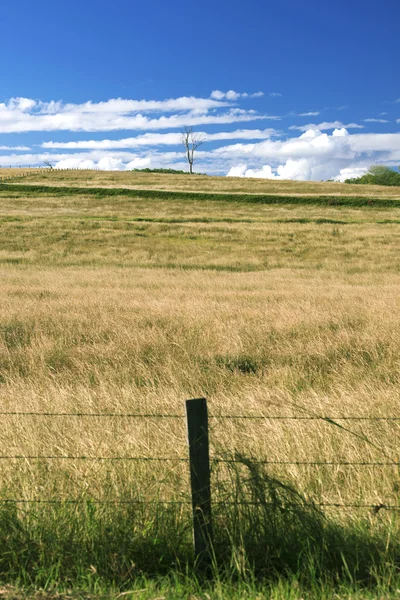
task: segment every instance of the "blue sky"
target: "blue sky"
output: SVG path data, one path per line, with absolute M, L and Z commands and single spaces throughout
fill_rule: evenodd
M 56 166 L 74 166 L 123 169 L 148 166 L 186 168 L 179 137 L 184 125 L 190 125 L 206 139 L 197 154 L 195 170 L 212 174 L 303 179 L 329 179 L 361 174 L 373 163 L 400 165 L 400 87 L 398 74 L 400 3 L 396 0 L 383 0 L 378 4 L 369 0 L 299 1 L 235 0 L 194 3 L 178 0 L 155 2 L 72 0 L 54 5 L 23 0 L 2 6 L 0 124 L 0 165 L 41 166 L 47 158 Z

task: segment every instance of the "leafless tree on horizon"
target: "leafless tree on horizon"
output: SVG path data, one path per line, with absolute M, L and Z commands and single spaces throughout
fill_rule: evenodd
M 195 160 L 195 153 L 199 146 L 203 144 L 206 140 L 203 134 L 194 132 L 193 127 L 191 126 L 185 126 L 182 135 L 182 143 L 185 148 L 185 153 L 189 166 L 189 170 L 190 174 L 193 174 L 193 164 Z

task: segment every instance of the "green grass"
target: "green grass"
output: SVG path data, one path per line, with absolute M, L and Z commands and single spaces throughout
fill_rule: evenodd
M 151 199 L 155 197 L 162 199 L 181 200 L 187 200 L 196 199 L 237 203 L 268 204 L 277 205 L 281 204 L 304 205 L 337 206 L 368 207 L 400 207 L 400 199 L 394 198 L 376 198 L 347 196 L 301 196 L 254 194 L 232 194 L 212 192 L 197 192 L 118 188 L 98 188 L 84 187 L 84 194 L 93 195 L 99 198 L 122 196 L 134 198 Z M 23 193 L 50 194 L 56 196 L 70 196 L 82 194 L 82 188 L 78 187 L 12 184 L 2 183 L 0 187 L 0 191 L 7 192 L 17 191 Z
M 214 534 L 213 563 L 208 571 L 197 569 L 193 559 L 190 513 L 185 507 L 158 505 L 110 504 L 83 499 L 79 504 L 58 503 L 32 506 L 28 512 L 18 510 L 14 504 L 3 505 L 0 512 L 0 581 L 11 583 L 19 589 L 42 589 L 50 593 L 73 589 L 99 594 L 140 593 L 140 597 L 147 598 L 156 591 L 172 598 L 187 598 L 192 593 L 219 598 L 244 597 L 252 598 L 269 597 L 290 598 L 295 597 L 325 598 L 334 593 L 336 598 L 367 597 L 384 589 L 385 598 L 395 597 L 400 583 L 400 540 L 392 534 L 395 530 L 377 515 L 361 521 L 347 523 L 325 515 L 291 486 L 274 477 L 244 457 L 236 457 L 239 462 L 234 468 L 229 467 L 229 477 L 219 488 L 219 502 L 214 507 Z M 378 524 L 373 534 L 368 521 L 373 518 Z
M 396 244 L 400 212 L 398 208 L 391 208 L 391 219 L 381 200 L 377 200 L 375 208 L 351 206 L 320 206 L 313 197 L 310 205 L 302 206 L 303 198 L 287 204 L 264 204 L 250 203 L 234 202 L 225 194 L 215 201 L 214 196 L 182 194 L 151 192 L 151 199 L 133 196 L 131 190 L 123 190 L 114 196 L 115 190 L 102 190 L 101 194 L 76 188 L 39 188 L 27 186 L 24 194 L 8 191 L 0 186 L 0 264 L 31 265 L 142 267 L 191 270 L 196 269 L 236 272 L 249 272 L 282 268 L 342 269 L 342 265 L 367 271 L 376 269 L 382 271 L 400 269 L 400 264 Z

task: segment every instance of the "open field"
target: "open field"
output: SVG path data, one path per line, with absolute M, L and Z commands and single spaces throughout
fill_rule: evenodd
M 94 170 L 82 171 L 74 170 L 70 171 L 43 169 L 0 169 L 0 178 L 16 178 L 23 174 L 28 174 L 23 183 L 68 186 L 91 187 L 116 187 L 127 188 L 201 192 L 234 194 L 236 193 L 299 196 L 337 196 L 383 198 L 400 198 L 400 188 L 384 186 L 344 184 L 333 182 L 274 181 L 262 179 L 217 177 L 201 175 L 179 175 L 151 173 L 145 173 L 138 171 L 98 171 Z
M 400 208 L 271 205 L 192 199 L 143 198 L 79 194 L 61 195 L 0 188 L 0 395 L 2 411 L 183 414 L 183 400 L 206 395 L 212 415 L 231 415 L 399 417 L 400 349 Z M 2 498 L 113 501 L 189 501 L 186 462 L 156 462 L 68 460 L 62 457 L 136 457 L 181 459 L 187 455 L 184 419 L 125 419 L 1 415 L 0 455 L 61 457 L 42 461 L 33 459 L 1 460 Z M 132 586 L 133 576 L 164 572 L 183 560 L 191 544 L 188 505 L 165 509 L 124 505 L 85 509 L 40 505 L 30 509 L 5 505 L 0 514 L 0 541 L 8 552 L 0 560 L 0 573 L 9 573 L 9 582 L 44 586 L 54 563 L 59 581 L 80 580 L 82 585 L 96 575 L 102 582 Z M 292 486 L 307 502 L 399 506 L 399 421 L 337 421 L 345 430 L 325 420 L 216 420 L 211 421 L 212 454 L 219 457 L 240 455 L 276 462 L 355 462 L 359 465 L 268 465 L 267 474 Z M 288 516 L 288 509 L 279 514 L 279 538 L 298 549 L 298 556 L 307 555 L 307 540 L 322 535 L 328 555 L 312 566 L 334 580 L 339 575 L 356 588 L 360 581 L 381 585 L 387 595 L 399 584 L 394 562 L 400 545 L 399 515 L 383 510 L 326 508 L 327 521 L 320 521 L 310 503 L 314 526 Z M 258 512 L 235 519 L 225 505 L 214 508 L 217 543 L 231 554 L 228 562 L 238 578 L 253 570 L 262 574 L 279 571 L 279 561 L 292 576 L 310 571 L 291 549 L 266 545 Z M 226 499 L 234 489 L 235 473 L 220 465 L 212 470 L 215 500 Z M 98 185 L 90 173 L 47 173 L 41 177 L 68 177 L 68 184 Z M 245 465 L 238 464 L 244 487 L 235 492 L 247 499 L 254 482 Z M 249 531 L 259 532 L 253 564 L 244 559 Z M 329 546 L 330 522 L 351 533 Z M 121 174 L 96 173 L 103 185 Z M 259 182 L 232 180 L 248 190 Z M 293 597 L 287 587 L 273 597 Z M 177 178 L 177 189 L 192 178 Z M 258 597 L 243 590 L 236 597 Z M 79 567 L 73 560 L 83 550 Z M 125 172 L 121 177 L 145 176 Z M 225 187 L 230 180 L 214 183 Z M 151 174 L 149 188 L 156 185 Z

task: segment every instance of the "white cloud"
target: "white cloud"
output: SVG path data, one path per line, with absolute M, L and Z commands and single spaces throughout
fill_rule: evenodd
M 237 165 L 232 167 L 229 171 L 226 176 L 229 177 L 244 177 L 247 169 L 247 165 L 245 163 L 241 163 Z
M 96 163 L 91 160 L 80 160 L 76 158 L 69 158 L 57 162 L 54 166 L 54 168 L 61 169 L 96 169 Z M 48 161 L 51 162 L 53 161 Z
M 0 146 L 0 150 L 3 151 L 26 151 L 30 150 L 30 147 L 24 146 Z
M 363 120 L 364 122 L 377 123 L 388 123 L 389 121 L 385 119 L 373 118 L 367 118 Z
M 245 92 L 241 93 L 233 90 L 230 90 L 226 92 L 222 92 L 221 90 L 213 90 L 210 96 L 212 99 L 220 101 L 225 100 L 232 101 L 236 101 L 241 98 L 251 98 L 261 97 L 265 94 L 260 91 L 253 93 L 249 93 Z
M 125 165 L 132 162 L 137 165 L 147 166 L 151 163 L 154 166 L 170 166 L 183 156 L 183 152 L 159 152 L 155 151 L 142 154 L 136 152 L 122 151 L 108 152 L 100 150 L 93 150 L 73 153 L 53 153 L 45 152 L 38 154 L 29 153 L 25 154 L 10 154 L 1 157 L 0 164 L 15 166 L 43 166 L 45 161 L 50 161 L 53 166 L 56 165 L 60 168 L 76 168 L 86 161 L 88 163 L 86 168 L 90 168 L 89 162 L 93 163 L 93 168 L 97 168 L 99 163 L 102 159 L 107 159 L 108 164 L 113 165 L 115 168 L 119 163 L 115 161 L 120 161 Z M 107 162 L 103 160 L 100 166 L 104 165 Z M 201 156 L 200 151 L 197 156 Z
M 292 130 L 307 131 L 312 129 L 319 130 L 329 130 L 338 128 L 355 129 L 361 129 L 365 126 L 354 123 L 344 124 L 339 121 L 334 121 L 332 122 L 323 122 L 319 124 L 314 124 L 310 123 L 306 125 L 298 126 L 290 126 L 289 129 Z
M 120 139 L 118 140 L 87 140 L 64 142 L 54 142 L 52 141 L 41 144 L 41 148 L 56 149 L 100 149 L 129 148 L 164 145 L 180 145 L 182 140 L 182 135 L 179 131 L 175 133 L 148 133 L 134 137 Z M 204 132 L 196 132 L 207 142 L 235 139 L 269 139 L 270 137 L 280 135 L 277 131 L 269 128 L 264 130 L 256 129 L 243 129 L 230 132 L 219 132 L 211 134 Z
M 231 107 L 230 102 L 209 98 L 182 97 L 161 101 L 114 99 L 104 102 L 94 103 L 90 101 L 80 104 L 64 104 L 60 102 L 38 102 L 24 98 L 15 98 L 6 103 L 0 103 L 0 133 L 36 131 L 89 131 L 148 130 L 174 128 L 180 128 L 185 125 L 225 124 L 267 119 L 280 119 L 275 116 L 260 115 L 253 110 L 245 110 Z M 150 117 L 145 114 L 152 113 Z
M 312 180 L 321 180 L 334 179 L 340 181 L 346 178 L 364 174 L 371 164 L 378 162 L 390 166 L 397 165 L 400 160 L 400 134 L 351 134 L 342 128 L 334 131 L 329 135 L 318 130 L 311 130 L 304 133 L 297 138 L 290 138 L 286 140 L 267 140 L 262 142 L 245 144 L 234 144 L 216 149 L 212 153 L 230 163 L 229 175 L 281 179 Z
M 246 164 L 242 164 L 232 167 L 228 173 L 226 177 L 239 177 L 254 178 L 275 179 L 279 179 L 279 177 L 273 173 L 271 167 L 268 165 L 264 165 L 261 169 L 255 170 L 251 169 L 247 169 Z
M 368 171 L 368 167 L 352 167 L 348 168 L 345 168 L 341 169 L 339 175 L 337 175 L 333 180 L 343 182 L 347 179 L 354 178 L 358 178 L 362 176 Z
M 35 101 L 31 99 L 21 97 L 17 97 L 15 98 L 11 98 L 9 101 L 8 106 L 13 110 L 24 112 L 34 109 L 37 105 L 36 101 Z
M 241 164 L 239 167 L 232 167 L 226 176 L 231 176 L 251 178 L 257 178 L 281 180 L 308 180 L 312 179 L 312 165 L 308 159 L 288 159 L 284 165 L 279 165 L 274 173 L 270 165 L 263 165 L 259 170 L 247 169 L 246 165 Z
M 305 117 L 310 116 L 317 116 L 321 113 L 318 111 L 310 111 L 308 112 L 302 113 L 298 113 L 297 116 Z
M 284 95 L 278 92 L 271 92 L 267 94 L 271 97 L 281 97 Z
M 130 169 L 149 167 L 151 163 L 151 158 L 136 158 L 124 164 L 123 160 L 109 156 L 105 156 L 97 162 L 89 159 L 83 160 L 82 159 L 73 157 L 61 160 L 55 163 L 54 168 L 57 169 L 93 169 L 111 171 L 132 170 Z

